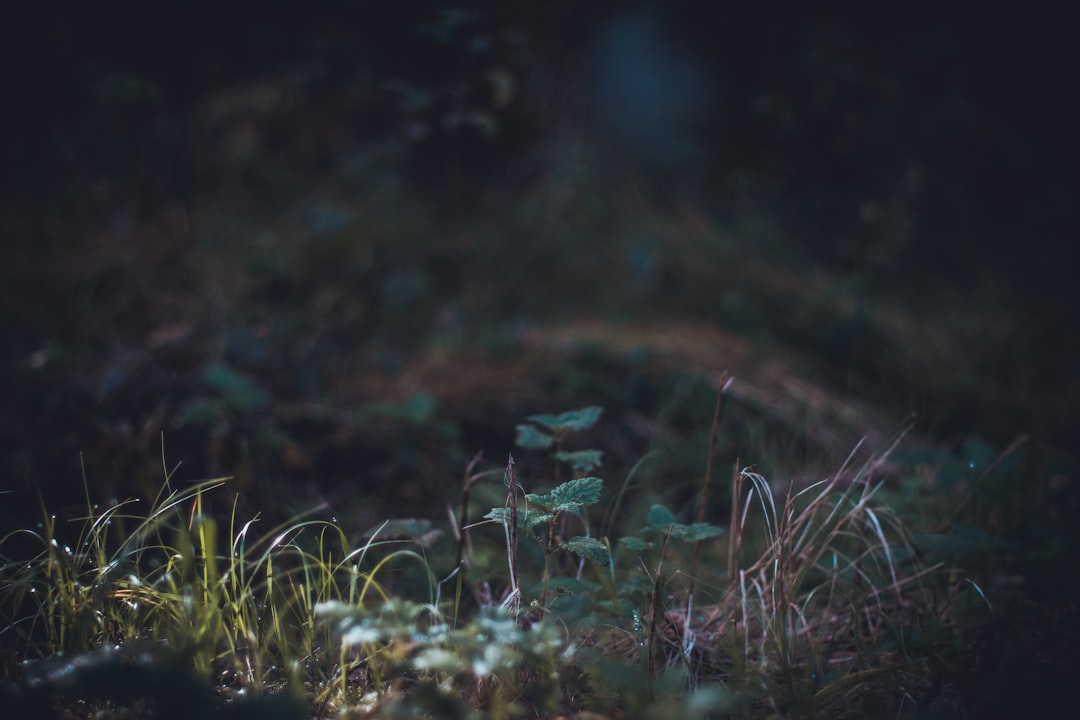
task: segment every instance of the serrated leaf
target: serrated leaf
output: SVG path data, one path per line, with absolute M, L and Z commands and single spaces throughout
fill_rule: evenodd
M 519 527 L 523 526 L 531 530 L 536 525 L 549 520 L 554 516 L 550 513 L 530 512 L 518 507 L 517 513 L 518 523 Z M 497 507 L 492 509 L 482 517 L 504 524 L 509 520 L 509 509 L 505 507 Z
M 515 445 L 524 449 L 546 449 L 552 446 L 554 439 L 550 434 L 544 432 L 532 425 L 521 424 L 516 426 L 516 432 Z
M 598 502 L 603 484 L 602 478 L 594 477 L 585 477 L 563 483 L 551 491 L 552 502 L 551 509 L 557 511 L 573 511 L 584 505 L 590 505 Z
M 694 523 L 689 525 L 677 524 L 671 526 L 671 536 L 678 540 L 691 542 L 717 536 L 723 533 L 722 528 L 705 523 Z
M 527 419 L 542 426 L 555 433 L 573 430 L 584 430 L 593 426 L 599 418 L 602 412 L 602 408 L 598 406 L 591 406 L 554 415 L 545 414 L 529 416 Z
M 606 566 L 610 563 L 610 555 L 608 547 L 595 538 L 579 536 L 559 544 L 565 549 L 573 553 Z
M 598 450 L 590 449 L 570 452 L 561 451 L 555 454 L 556 460 L 570 464 L 575 473 L 586 473 L 597 468 L 601 465 L 602 451 Z
M 668 528 L 678 522 L 676 517 L 666 506 L 659 504 L 654 504 L 650 508 L 646 516 L 645 522 L 648 528 L 665 532 L 669 529 Z
M 525 525 L 530 530 L 540 523 L 547 522 L 554 517 L 552 513 L 543 513 L 531 512 L 521 519 L 521 524 Z
M 506 523 L 509 518 L 509 509 L 505 507 L 495 507 L 483 516 L 483 518 L 493 520 L 502 523 Z

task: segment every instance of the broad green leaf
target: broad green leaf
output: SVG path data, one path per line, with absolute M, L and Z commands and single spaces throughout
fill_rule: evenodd
M 585 477 L 563 483 L 552 490 L 551 495 L 553 502 L 551 509 L 557 511 L 570 511 L 575 510 L 582 505 L 590 505 L 596 503 L 599 499 L 603 484 L 602 479 L 595 477 Z
M 552 513 L 547 513 L 529 512 L 526 517 L 522 518 L 521 523 L 531 530 L 537 525 L 551 520 L 554 516 Z
M 669 509 L 662 505 L 658 504 L 653 504 L 647 513 L 645 522 L 648 528 L 665 532 L 672 525 L 677 524 L 677 518 Z
M 553 512 L 577 512 L 583 505 L 595 503 L 598 499 L 600 486 L 602 486 L 602 481 L 598 478 L 582 478 L 564 483 L 548 493 L 542 494 L 528 493 L 526 497 L 530 504 L 537 505 Z M 596 486 L 594 496 L 593 487 L 596 483 L 600 484 Z
M 563 548 L 580 556 L 599 563 L 605 566 L 610 563 L 610 554 L 607 546 L 595 538 L 578 536 L 571 539 L 560 544 Z
M 590 449 L 570 452 L 561 451 L 555 454 L 556 460 L 570 464 L 575 473 L 586 473 L 597 468 L 601 465 L 602 451 Z
M 522 424 L 516 426 L 517 434 L 515 440 L 516 445 L 524 449 L 547 449 L 553 444 L 554 438 L 549 434 L 542 431 L 534 426 Z
M 517 513 L 519 527 L 525 527 L 529 529 L 540 523 L 545 522 L 551 519 L 553 515 L 549 513 L 529 512 L 519 507 Z M 505 507 L 495 507 L 482 517 L 501 523 L 507 523 L 509 516 L 509 510 Z
M 602 412 L 602 408 L 598 406 L 591 406 L 562 413 L 558 415 L 551 415 L 545 414 L 529 416 L 528 420 L 543 426 L 555 433 L 573 430 L 584 430 L 593 426 L 599 418 Z
M 505 507 L 495 507 L 483 516 L 483 518 L 493 520 L 502 523 L 506 523 L 509 518 L 509 509 Z
M 530 504 L 537 505 L 546 509 L 550 509 L 555 504 L 555 498 L 549 493 L 543 495 L 532 493 L 527 493 L 525 497 Z

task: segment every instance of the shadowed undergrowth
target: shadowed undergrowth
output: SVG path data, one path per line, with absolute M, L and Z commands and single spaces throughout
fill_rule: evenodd
M 994 613 L 980 585 L 947 562 L 931 562 L 896 514 L 879 500 L 892 447 L 853 455 L 832 477 L 778 494 L 759 473 L 736 467 L 729 482 L 730 516 L 726 526 L 681 517 L 656 497 L 638 497 L 630 476 L 614 489 L 594 475 L 603 453 L 572 443 L 596 424 L 601 409 L 592 407 L 557 415 L 538 415 L 517 428 L 522 453 L 548 452 L 550 473 L 546 481 L 520 474 L 512 457 L 504 470 L 482 470 L 480 455 L 466 469 L 460 506 L 449 513 L 449 526 L 422 519 L 392 520 L 360 535 L 331 519 L 299 518 L 276 528 L 210 506 L 228 492 L 224 478 L 177 490 L 168 482 L 148 513 L 129 501 L 101 509 L 90 502 L 76 539 L 68 541 L 45 506 L 41 523 L 3 538 L 4 671 L 13 700 L 34 711 L 62 705 L 78 713 L 120 708 L 172 718 L 177 710 L 237 716 L 274 709 L 282 717 L 325 717 L 808 717 L 873 715 L 956 703 L 946 672 Z M 711 468 L 702 485 L 702 508 L 711 483 Z

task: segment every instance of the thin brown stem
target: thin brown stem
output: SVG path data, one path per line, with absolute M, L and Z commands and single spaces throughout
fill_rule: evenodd
M 742 475 L 739 471 L 739 462 L 737 458 L 733 466 L 731 507 L 730 514 L 727 569 L 732 591 L 734 591 L 738 574 L 736 572 L 741 534 L 739 508 L 739 502 L 741 495 Z
M 646 669 L 649 694 L 652 698 L 654 690 L 655 656 L 657 649 L 657 630 L 660 616 L 663 612 L 662 594 L 663 586 L 663 565 L 670 534 L 670 527 L 668 532 L 665 536 L 660 552 L 660 556 L 657 564 L 650 603 L 651 607 L 650 618 L 646 639 L 647 643 L 647 664 Z
M 705 519 L 708 491 L 711 480 L 714 450 L 723 404 L 724 393 L 731 380 L 726 370 L 721 373 L 712 422 L 706 460 L 706 467 L 701 489 L 699 502 L 697 523 L 704 523 Z M 694 540 L 689 591 L 693 595 L 698 568 L 701 540 Z
M 482 475 L 473 473 L 474 469 L 483 460 L 483 452 L 481 449 L 472 459 L 465 468 L 459 521 L 460 532 L 456 533 L 458 543 L 455 561 L 455 567 L 460 567 L 464 557 L 465 548 L 469 541 L 470 534 L 469 530 L 468 511 L 471 485 Z
M 541 609 L 546 608 L 546 599 L 550 574 L 551 559 L 556 549 L 556 517 L 554 514 L 548 522 L 547 537 L 545 552 L 545 562 L 543 580 L 543 584 L 539 604 Z
M 518 485 L 514 460 L 511 453 L 508 459 L 505 478 L 507 487 L 507 496 L 506 507 L 508 511 L 506 521 L 508 563 L 511 583 L 511 593 L 506 602 L 508 609 L 516 614 L 520 604 L 520 592 L 517 549 L 517 536 L 518 532 L 517 519 L 517 503 Z

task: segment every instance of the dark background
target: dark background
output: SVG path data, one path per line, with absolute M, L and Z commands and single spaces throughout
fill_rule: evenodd
M 192 479 L 219 473 L 327 492 L 362 475 L 365 489 L 416 487 L 407 506 L 418 512 L 428 486 L 481 448 L 501 455 L 523 415 L 597 402 L 610 408 L 612 444 L 636 412 L 652 418 L 671 403 L 675 376 L 700 370 L 682 349 L 657 371 L 601 346 L 535 359 L 530 344 L 553 324 L 653 322 L 715 327 L 749 344 L 748 381 L 780 393 L 756 374 L 773 359 L 826 396 L 865 403 L 881 421 L 864 434 L 880 438 L 914 417 L 919 437 L 955 450 L 975 436 L 998 450 L 1025 436 L 1045 454 L 1039 473 L 1057 478 L 1071 455 L 1077 296 L 1073 273 L 1077 144 L 1072 85 L 1077 50 L 1061 3 L 973 11 L 918 3 L 884 9 L 861 3 L 646 4 L 599 3 L 230 3 L 46 3 L 21 8 L 6 20 L 3 71 L 4 482 L 23 497 L 36 485 L 68 501 L 86 478 L 106 495 L 142 492 L 161 481 L 162 449 Z M 794 439 L 771 445 L 735 434 L 725 452 L 797 474 L 798 463 L 834 462 L 861 432 L 851 426 L 835 440 Z M 762 433 L 790 433 L 792 420 L 777 409 L 782 396 L 745 394 L 742 412 L 765 416 Z M 610 457 L 626 464 L 657 439 L 645 432 Z M 500 81 L 513 82 L 512 98 L 499 98 Z M 654 337 L 631 342 L 656 352 Z M 690 426 L 708 414 L 687 409 Z

